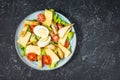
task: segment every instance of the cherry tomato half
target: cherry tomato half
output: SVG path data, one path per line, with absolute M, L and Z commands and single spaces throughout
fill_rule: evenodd
M 55 34 L 52 35 L 52 40 L 53 42 L 57 42 L 59 39 L 59 37 Z
M 66 40 L 64 46 L 64 47 L 68 48 L 69 44 L 69 41 Z
M 35 32 L 33 30 L 36 25 L 32 25 L 30 26 L 30 30 L 33 34 Z
M 50 56 L 48 55 L 44 55 L 43 58 L 43 63 L 46 65 L 50 65 L 52 62 L 52 60 Z
M 38 14 L 38 19 L 37 17 L 38 21 L 39 22 L 44 22 L 45 21 L 45 17 L 44 14 L 40 14 L 42 13 Z
M 36 61 L 37 59 L 37 55 L 34 53 L 28 53 L 27 56 L 28 60 L 32 61 Z

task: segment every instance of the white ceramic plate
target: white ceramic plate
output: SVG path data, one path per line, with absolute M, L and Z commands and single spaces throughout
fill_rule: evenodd
M 17 42 L 18 39 L 22 30 L 23 26 L 24 20 L 30 20 L 37 19 L 37 15 L 40 13 L 43 13 L 43 9 L 42 11 L 37 11 L 31 14 L 26 17 L 24 17 L 26 18 L 22 20 L 18 27 L 16 31 L 15 40 L 15 46 L 18 54 L 22 61 L 29 66 L 35 69 L 40 70 L 53 70 L 61 67 L 67 63 L 71 58 L 74 53 L 76 46 L 76 40 L 77 42 L 76 36 L 76 32 L 73 37 L 73 38 L 70 43 L 71 47 L 71 52 L 72 52 L 68 57 L 64 59 L 59 61 L 57 67 L 56 67 L 52 69 L 51 69 L 47 66 L 42 67 L 44 68 L 38 68 L 38 63 L 36 62 L 32 62 L 30 61 L 25 57 L 20 56 L 22 55 L 22 52 L 19 46 L 20 46 Z M 61 14 L 57 12 L 56 12 L 62 19 L 69 23 L 71 22 L 66 18 L 66 17 Z M 72 29 L 73 32 L 75 32 L 74 26 Z

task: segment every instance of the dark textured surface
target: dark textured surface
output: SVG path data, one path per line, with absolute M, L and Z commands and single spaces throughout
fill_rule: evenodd
M 0 80 L 120 80 L 120 1 L 110 0 L 0 0 Z M 69 18 L 71 22 L 75 23 L 75 27 L 77 35 L 77 39 L 78 41 L 76 50 L 74 55 L 70 61 L 65 65 L 59 69 L 52 71 L 38 71 L 29 67 L 20 60 L 15 49 L 14 42 L 15 32 L 20 22 L 25 17 L 29 14 L 35 11 L 41 10 L 47 8 L 53 8 L 64 15 Z

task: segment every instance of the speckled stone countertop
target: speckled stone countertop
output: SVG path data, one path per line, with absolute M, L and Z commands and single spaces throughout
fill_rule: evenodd
M 118 0 L 0 0 L 0 80 L 120 80 L 120 1 Z M 67 17 L 71 22 L 75 23 L 75 28 L 77 35 L 77 47 L 73 57 L 72 58 L 67 64 L 60 68 L 56 70 L 50 71 L 38 71 L 34 69 L 31 68 L 22 62 L 22 61 L 19 57 L 15 49 L 14 38 L 15 40 L 15 32 L 20 22 L 28 15 L 36 11 L 45 9 L 47 8 L 53 8 Z

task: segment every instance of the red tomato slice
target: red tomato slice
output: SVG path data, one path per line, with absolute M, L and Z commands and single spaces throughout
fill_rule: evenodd
M 40 14 L 42 13 L 38 14 L 38 19 L 37 17 L 38 21 L 39 22 L 44 22 L 45 21 L 45 17 L 44 14 Z
M 59 39 L 59 37 L 55 34 L 52 35 L 52 40 L 53 42 L 57 42 Z
M 68 48 L 69 44 L 69 41 L 66 40 L 64 46 L 64 47 Z
M 52 60 L 49 55 L 44 55 L 43 58 L 43 63 L 46 65 L 50 65 L 52 62 Z
M 35 32 L 33 30 L 36 25 L 32 25 L 30 26 L 30 30 L 33 34 Z
M 37 55 L 34 53 L 28 53 L 27 56 L 28 60 L 32 61 L 36 61 L 37 59 Z

